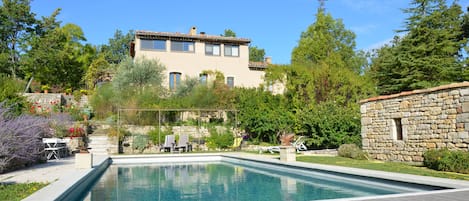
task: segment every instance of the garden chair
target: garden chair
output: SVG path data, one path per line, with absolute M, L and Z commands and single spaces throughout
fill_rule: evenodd
M 298 153 L 301 151 L 307 151 L 307 148 L 305 144 L 304 145 L 305 139 L 305 137 L 304 136 L 300 136 L 293 142 L 290 144 L 295 148 Z M 268 146 L 266 150 L 270 152 L 271 153 L 280 152 L 280 146 L 270 146 L 269 148 Z
M 164 153 L 166 150 L 170 150 L 168 151 L 173 152 L 175 144 L 175 136 L 173 135 L 166 135 L 165 137 L 165 141 L 163 145 L 160 149 L 160 152 L 162 149 Z
M 176 144 L 175 149 L 180 151 L 182 148 L 182 151 L 186 151 L 187 152 L 191 150 L 191 146 L 189 142 L 189 135 L 187 134 L 181 134 L 180 133 L 179 138 L 177 145 Z
M 234 141 L 232 146 L 229 147 L 233 150 L 240 150 L 241 148 L 242 137 L 236 137 L 234 140 Z

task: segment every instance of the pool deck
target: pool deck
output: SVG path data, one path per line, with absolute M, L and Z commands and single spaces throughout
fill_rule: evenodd
M 308 168 L 338 172 L 344 172 L 349 174 L 370 176 L 388 179 L 392 178 L 394 179 L 416 183 L 445 186 L 455 189 L 399 194 L 359 198 L 333 199 L 327 201 L 343 201 L 347 200 L 352 201 L 360 200 L 375 201 L 385 201 L 389 200 L 398 201 L 404 200 L 417 201 L 438 201 L 442 200 L 465 201 L 469 199 L 469 182 L 467 181 L 438 178 L 396 173 L 385 172 L 343 167 L 297 162 L 282 162 L 272 156 L 266 155 L 239 153 L 221 153 L 219 154 L 198 154 L 201 156 L 212 155 L 217 155 L 279 164 L 296 167 Z M 50 184 L 24 200 L 60 200 L 61 196 L 72 186 L 95 169 L 76 169 L 74 156 L 63 159 L 33 166 L 32 167 L 3 174 L 0 174 L 0 183 L 7 183 L 49 182 Z M 93 163 L 97 167 L 103 164 L 109 156 L 104 155 L 93 156 Z M 185 154 L 163 155 L 139 155 L 134 157 L 178 157 L 185 156 Z M 112 156 L 110 157 L 123 158 L 131 157 L 133 156 Z

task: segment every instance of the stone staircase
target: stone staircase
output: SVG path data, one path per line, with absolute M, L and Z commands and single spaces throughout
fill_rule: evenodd
M 95 133 L 88 136 L 88 147 L 90 152 L 95 155 L 106 155 L 113 154 L 117 153 L 117 142 L 112 140 L 105 134 L 97 133 Z
M 79 107 L 82 108 L 87 107 L 89 104 L 89 100 L 87 95 L 82 95 L 79 102 Z
M 107 155 L 108 153 L 108 146 L 109 142 L 108 137 L 107 135 L 89 135 L 88 138 L 88 147 L 90 152 L 97 155 Z

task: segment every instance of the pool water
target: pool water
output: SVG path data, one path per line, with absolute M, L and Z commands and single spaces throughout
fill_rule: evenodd
M 344 198 L 390 194 L 428 190 L 406 186 L 398 186 L 380 182 L 344 177 L 309 171 L 295 170 L 291 168 L 279 168 L 275 166 L 262 164 L 258 165 L 244 165 L 219 161 L 221 162 L 172 164 L 168 163 L 159 164 L 123 165 L 112 165 L 108 168 L 83 199 L 95 201 L 109 200 L 225 200 L 245 201 L 250 200 L 266 201 L 287 200 L 295 201 L 304 200 L 317 200 L 339 198 Z

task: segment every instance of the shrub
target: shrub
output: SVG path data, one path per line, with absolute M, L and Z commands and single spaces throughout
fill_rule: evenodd
M 366 153 L 361 150 L 357 145 L 353 144 L 342 144 L 338 149 L 338 154 L 339 156 L 349 158 L 363 160 L 363 159 L 367 159 L 367 157 Z
M 0 101 L 4 106 L 9 108 L 10 112 L 12 112 L 16 114 L 20 114 L 21 113 L 23 109 L 27 107 L 27 102 L 25 98 L 19 94 L 23 91 L 23 86 L 27 85 L 23 82 L 25 81 L 17 80 L 15 79 L 2 74 L 0 74 Z
M 207 147 L 211 149 L 216 149 L 214 148 L 223 149 L 227 148 L 232 145 L 234 141 L 234 137 L 233 134 L 230 129 L 226 128 L 225 127 L 224 132 L 222 132 L 215 128 L 209 128 L 210 133 L 210 137 L 207 138 Z
M 451 151 L 447 149 L 442 149 L 436 150 L 429 150 L 424 153 L 424 165 L 429 168 L 440 171 L 448 171 L 462 173 L 469 173 L 469 153 L 464 151 Z
M 42 142 L 42 138 L 49 135 L 48 131 L 50 130 L 48 121 L 46 118 L 38 116 L 34 116 L 23 114 L 16 116 L 11 114 L 9 108 L 4 107 L 4 103 L 0 103 L 0 173 L 5 171 L 12 170 L 42 161 L 44 158 L 43 154 L 44 146 Z
M 138 150 L 141 154 L 146 147 L 147 147 L 148 143 L 148 137 L 147 135 L 139 134 L 135 134 L 134 133 L 133 138 L 132 148 Z
M 148 134 L 149 138 L 152 142 L 154 145 L 163 144 L 165 141 L 165 136 L 167 135 L 171 135 L 172 133 L 172 127 L 168 126 L 166 126 L 164 130 L 162 126 L 162 128 L 161 130 L 157 129 L 151 130 Z

